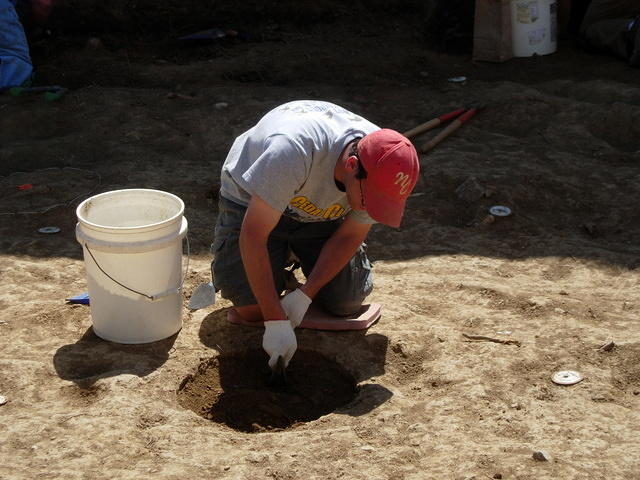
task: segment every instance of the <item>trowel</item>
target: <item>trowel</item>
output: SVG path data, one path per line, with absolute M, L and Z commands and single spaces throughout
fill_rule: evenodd
M 209 306 L 215 304 L 215 288 L 213 282 L 209 282 L 200 284 L 193 292 L 189 301 L 188 307 L 192 310 L 198 310 Z
M 285 387 L 287 384 L 286 369 L 283 356 L 279 356 L 276 365 L 274 365 L 269 382 L 269 385 L 273 387 Z

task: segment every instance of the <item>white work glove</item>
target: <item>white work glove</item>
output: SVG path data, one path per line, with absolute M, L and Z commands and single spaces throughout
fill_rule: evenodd
M 299 326 L 312 301 L 308 296 L 299 289 L 296 289 L 283 297 L 281 301 L 281 305 L 294 329 Z
M 272 320 L 264 322 L 265 330 L 262 344 L 263 348 L 269 356 L 269 366 L 272 370 L 276 367 L 279 355 L 283 357 L 285 369 L 297 349 L 297 340 L 292 326 L 289 320 Z

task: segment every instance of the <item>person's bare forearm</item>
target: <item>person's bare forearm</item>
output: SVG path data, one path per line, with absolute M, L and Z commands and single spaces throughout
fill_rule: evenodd
M 327 241 L 323 247 L 315 265 L 305 284 L 300 288 L 309 298 L 313 299 L 320 289 L 335 277 L 347 264 L 354 255 L 359 247 L 365 239 L 369 230 L 369 226 L 359 226 L 359 229 L 353 231 L 347 228 L 339 228 Z
M 280 304 L 278 293 L 275 288 L 269 254 L 266 245 L 266 239 L 257 238 L 253 237 L 243 229 L 240 235 L 240 250 L 246 274 L 250 285 L 265 320 L 285 319 L 286 315 L 283 310 Z

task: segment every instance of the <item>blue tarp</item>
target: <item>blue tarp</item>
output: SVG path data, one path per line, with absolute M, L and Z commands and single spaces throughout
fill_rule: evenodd
M 0 0 L 0 90 L 14 86 L 18 86 L 22 85 L 31 78 L 33 71 L 27 40 L 21 23 L 15 9 L 16 0 Z

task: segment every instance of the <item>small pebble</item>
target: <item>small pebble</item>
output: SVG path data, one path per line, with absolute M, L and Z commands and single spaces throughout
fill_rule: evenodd
M 534 451 L 532 457 L 534 460 L 539 461 L 551 461 L 551 457 L 546 451 L 542 450 L 538 451 Z
M 601 346 L 600 349 L 600 350 L 605 351 L 607 352 L 612 351 L 615 346 L 616 345 L 614 341 L 609 341 Z
M 214 103 L 214 107 L 219 110 L 226 109 L 229 105 L 228 103 L 224 102 L 219 102 L 215 104 Z
M 0 396 L 0 405 L 3 405 L 7 403 L 7 401 L 6 397 L 2 396 L 1 394 Z
M 375 450 L 372 446 L 366 445 L 364 446 L 362 446 L 361 449 L 365 451 L 371 452 Z
M 502 474 L 498 473 L 497 473 L 495 474 L 494 474 L 493 478 L 499 480 L 503 478 Z

